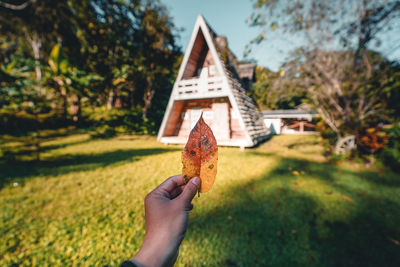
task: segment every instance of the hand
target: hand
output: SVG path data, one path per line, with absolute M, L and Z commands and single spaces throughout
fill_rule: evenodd
M 172 266 L 176 261 L 178 254 L 180 245 L 185 235 L 188 218 L 188 212 L 194 207 L 191 203 L 199 188 L 201 182 L 199 177 L 192 178 L 185 186 L 182 175 L 177 175 L 169 178 L 145 197 L 145 211 L 146 233 L 142 247 L 132 261 L 139 266 Z

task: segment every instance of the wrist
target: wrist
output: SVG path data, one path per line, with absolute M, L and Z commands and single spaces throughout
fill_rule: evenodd
M 173 249 L 171 245 L 166 242 L 161 238 L 150 240 L 146 237 L 142 246 L 138 252 L 134 257 L 132 261 L 140 267 L 166 266 L 167 266 L 170 261 L 169 255 L 173 253 Z
M 147 267 L 147 265 L 145 265 L 142 263 L 138 261 L 134 258 L 133 258 L 129 261 L 133 262 L 136 267 Z

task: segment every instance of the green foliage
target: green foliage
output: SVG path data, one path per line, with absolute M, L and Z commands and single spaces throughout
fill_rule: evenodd
M 186 237 L 182 244 L 176 266 L 223 266 L 227 265 L 250 266 L 361 266 L 398 266 L 400 262 L 397 243 L 400 235 L 398 206 L 400 206 L 399 175 L 388 171 L 331 165 L 325 161 L 317 136 L 276 136 L 260 147 L 242 152 L 237 148 L 221 147 L 216 183 L 210 192 L 194 199 L 194 208 L 190 215 Z M 108 140 L 90 140 L 88 135 L 73 135 L 42 144 L 49 149 L 43 155 L 43 162 L 32 164 L 17 161 L 11 165 L 0 161 L 0 266 L 20 265 L 37 266 L 117 266 L 124 260 L 133 256 L 140 247 L 145 233 L 143 200 L 146 194 L 168 177 L 181 171 L 181 146 L 165 146 L 157 142 L 154 137 L 142 136 L 121 136 Z
M 107 125 L 102 125 L 96 127 L 94 132 L 91 135 L 92 138 L 97 138 L 106 139 L 111 138 L 117 135 L 117 132 L 115 128 Z
M 384 148 L 380 154 L 380 158 L 385 166 L 395 171 L 400 172 L 400 124 L 398 123 L 391 128 L 387 130 L 389 137 L 389 142 L 385 148 L 384 146 Z
M 161 118 L 160 114 L 164 111 L 178 66 L 180 49 L 175 43 L 175 27 L 164 6 L 158 1 L 144 1 L 95 0 L 73 1 L 68 0 L 54 1 L 34 1 L 21 10 L 14 10 L 4 7 L 0 8 L 0 108 L 20 112 L 26 112 L 34 115 L 48 113 L 56 113 L 62 115 L 64 120 L 72 119 L 79 125 L 84 126 L 81 116 L 82 109 L 104 107 L 131 110 L 142 109 L 142 125 L 146 125 L 141 131 L 139 126 L 129 125 L 125 127 L 141 133 L 154 132 L 152 122 L 159 125 Z
M 31 160 L 40 161 L 41 159 L 40 154 L 52 147 L 43 147 L 42 144 L 51 140 L 57 137 L 64 136 L 71 134 L 75 131 L 75 126 L 69 126 L 61 129 L 59 125 L 56 129 L 39 129 L 35 128 L 35 132 L 23 133 L 25 134 L 20 136 L 0 135 L 0 157 L 7 162 L 14 163 L 19 160 Z
M 293 109 L 298 105 L 302 103 L 307 101 L 306 95 L 304 90 L 298 86 L 300 85 L 292 82 L 285 80 L 284 72 L 281 70 L 277 72 L 273 72 L 261 66 L 256 66 L 256 80 L 253 84 L 253 88 L 250 94 L 256 101 L 261 108 L 266 109 Z
M 5 134 L 22 135 L 39 130 L 48 129 L 55 129 L 64 127 L 68 125 L 72 124 L 72 121 L 66 120 L 55 113 L 51 113 L 31 114 L 24 111 L 17 112 L 8 110 L 0 109 L 0 135 Z
M 118 133 L 141 134 L 155 134 L 157 129 L 155 126 L 155 123 L 148 120 L 143 121 L 142 116 L 142 111 L 140 107 L 133 109 L 129 110 L 123 109 L 114 109 L 108 110 L 104 108 L 98 108 L 94 110 L 87 110 L 87 119 L 91 125 L 93 125 L 96 129 L 93 135 L 95 137 L 107 138 L 115 136 Z
M 333 147 L 337 141 L 338 140 L 337 137 L 336 133 L 321 119 L 319 119 L 319 120 L 316 124 L 316 131 L 318 131 L 323 139 L 327 141 L 328 145 L 328 147 Z
M 398 123 L 400 118 L 400 62 L 395 62 L 390 65 L 387 69 L 387 80 L 382 85 L 387 93 L 387 100 L 388 98 L 387 109 L 388 121 L 392 123 Z
M 15 111 L 19 111 L 24 110 L 30 113 L 41 113 L 49 111 L 49 106 L 42 95 L 43 89 L 35 78 L 34 70 L 35 66 L 35 61 L 31 58 L 26 58 L 22 52 L 17 50 L 12 50 L 15 54 L 9 56 L 2 65 L 0 61 L 1 68 L 6 77 L 1 81 L 0 92 L 0 108 Z
M 52 48 L 52 49 L 50 53 L 48 63 L 52 72 L 56 75 L 61 74 L 66 74 L 68 69 L 68 62 L 67 60 L 62 58 L 61 53 L 61 46 L 57 44 Z
M 339 138 L 341 136 L 354 135 L 357 129 L 374 127 L 381 122 L 392 122 L 398 119 L 399 77 L 398 62 L 391 62 L 383 55 L 395 52 L 389 48 L 396 49 L 395 41 L 384 37 L 389 35 L 398 36 L 400 27 L 391 27 L 400 17 L 400 4 L 399 0 L 381 1 L 377 0 L 365 1 L 321 1 L 255 0 L 253 12 L 248 21 L 251 26 L 259 27 L 262 38 L 257 37 L 253 43 L 258 44 L 258 40 L 268 42 L 272 36 L 279 36 L 283 39 L 295 40 L 289 60 L 282 66 L 286 82 L 304 90 L 308 99 L 319 112 L 323 119 Z M 378 48 L 384 43 L 385 50 Z

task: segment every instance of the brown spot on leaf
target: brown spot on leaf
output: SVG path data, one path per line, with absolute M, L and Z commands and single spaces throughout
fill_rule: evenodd
M 183 179 L 184 177 L 184 181 L 186 184 L 189 180 L 189 177 L 187 175 L 184 175 Z
M 209 146 L 203 146 L 204 153 L 205 152 L 207 152 L 209 148 Z
M 203 147 L 204 146 L 207 146 L 209 142 L 209 140 L 208 139 L 204 139 L 202 142 Z

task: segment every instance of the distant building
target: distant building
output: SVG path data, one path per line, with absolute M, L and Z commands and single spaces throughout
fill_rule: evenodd
M 179 144 L 186 143 L 189 134 L 202 112 L 204 119 L 214 132 L 218 145 L 251 147 L 266 139 L 268 134 L 261 112 L 257 111 L 255 101 L 245 93 L 250 89 L 255 78 L 254 64 L 240 64 L 234 55 L 229 49 L 226 37 L 217 35 L 207 24 L 200 14 L 195 24 L 189 44 L 180 67 L 158 135 L 158 140 L 164 143 Z
M 269 130 L 271 134 L 316 134 L 315 130 L 315 126 L 312 121 L 318 114 L 316 111 L 300 109 L 305 107 L 301 106 L 296 109 L 276 110 L 262 111 L 265 125 Z

